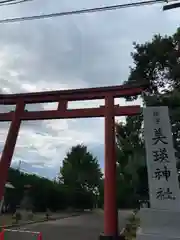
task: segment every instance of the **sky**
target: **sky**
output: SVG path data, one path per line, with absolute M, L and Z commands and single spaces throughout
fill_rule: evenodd
M 179 26 L 180 18 L 179 9 L 163 12 L 162 5 L 158 4 L 153 6 L 140 7 L 124 9 L 110 12 L 102 12 L 40 20 L 17 23 L 0 24 L 0 89 L 1 93 L 14 93 L 38 91 L 51 90 L 106 86 L 111 85 L 119 85 L 128 79 L 129 71 L 129 67 L 133 65 L 131 54 L 133 50 L 133 42 L 143 43 L 152 39 L 154 34 L 173 34 Z M 54 178 L 58 173 L 64 157 L 69 149 L 74 145 L 82 143 L 88 146 L 88 148 L 98 159 L 102 169 L 104 168 L 104 119 L 79 119 L 65 120 L 32 121 L 22 123 L 12 162 L 12 167 L 17 167 L 19 161 L 22 161 L 21 169 L 27 172 L 32 172 L 50 178 Z M 130 0 L 85 0 L 34 0 L 27 3 L 5 7 L 0 7 L 0 19 L 33 15 L 61 11 L 65 11 L 131 2 Z M 69 103 L 68 108 L 96 107 L 103 104 L 103 101 Z M 0 151 L 2 151 L 9 127 L 9 123 L 0 123 Z M 57 103 L 52 104 L 44 104 L 27 106 L 28 110 L 56 109 Z M 116 99 L 115 102 L 120 105 L 141 103 L 140 100 L 132 103 L 126 103 L 124 99 Z M 0 112 L 7 112 L 15 108 L 14 106 L 6 107 L 0 105 Z

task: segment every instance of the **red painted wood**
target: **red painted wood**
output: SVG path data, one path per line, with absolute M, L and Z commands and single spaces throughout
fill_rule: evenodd
M 15 94 L 0 94 L 0 104 L 9 105 L 17 104 L 16 103 L 17 101 L 22 100 L 26 103 L 34 103 L 53 102 L 58 102 L 63 99 L 68 101 L 87 100 L 100 99 L 104 99 L 107 94 L 110 94 L 116 98 L 121 97 L 134 95 L 138 95 L 143 91 L 145 87 L 129 87 L 131 86 L 122 87 L 122 85 L 118 86 L 108 87 L 96 88 L 82 89 L 68 90 L 52 91 L 46 92 Z
M 105 108 L 101 107 L 100 108 L 84 109 L 72 109 L 60 111 L 61 110 L 57 110 L 37 111 L 27 111 L 23 112 L 20 116 L 21 120 L 39 120 L 58 119 L 62 119 L 79 118 L 83 118 L 100 117 L 104 117 L 105 115 L 104 109 Z M 114 115 L 117 116 L 136 115 L 140 113 L 140 109 L 141 109 L 139 105 L 136 105 L 132 106 L 124 106 L 120 107 L 118 106 L 114 107 Z M 11 113 L 0 113 L 0 122 L 3 121 L 11 121 L 13 117 L 13 112 L 9 112 Z
M 114 100 L 112 96 L 107 96 L 105 100 L 105 166 L 104 199 L 104 234 L 107 236 L 116 236 L 118 233 L 117 206 L 116 201 L 116 166 L 115 145 L 115 122 L 114 112 L 113 110 Z
M 16 107 L 15 111 L 13 114 L 12 120 L 8 133 L 4 148 L 2 154 L 0 162 L 0 199 L 1 201 L 4 195 L 4 190 L 8 175 L 8 170 L 10 166 L 16 143 L 20 127 L 21 121 L 20 117 L 22 112 L 24 111 L 24 108 L 25 106 L 23 102 L 19 102 Z

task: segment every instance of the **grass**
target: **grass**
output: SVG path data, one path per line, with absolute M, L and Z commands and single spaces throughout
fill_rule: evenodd
M 128 219 L 128 223 L 127 223 L 125 228 L 124 235 L 126 240 L 132 240 L 132 239 L 134 240 L 136 237 L 136 233 L 137 229 L 139 226 L 140 225 L 140 221 L 136 214 L 134 214 Z

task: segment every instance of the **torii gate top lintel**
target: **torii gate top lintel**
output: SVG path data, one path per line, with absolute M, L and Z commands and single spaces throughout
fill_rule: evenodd
M 24 103 L 39 103 L 54 102 L 58 102 L 61 100 L 73 101 L 101 99 L 105 98 L 107 95 L 111 95 L 115 98 L 119 97 L 132 96 L 138 95 L 147 88 L 147 84 L 143 84 L 139 85 L 135 84 L 123 84 L 125 85 L 120 85 L 107 87 L 87 88 L 82 89 L 60 90 L 56 91 L 52 91 L 36 92 L 30 93 L 8 94 L 0 94 L 0 104 L 7 105 L 12 105 L 16 104 L 19 100 L 23 100 Z

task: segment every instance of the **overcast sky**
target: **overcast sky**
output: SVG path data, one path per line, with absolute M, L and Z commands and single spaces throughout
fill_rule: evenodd
M 151 39 L 155 33 L 170 34 L 174 33 L 180 22 L 180 9 L 164 12 L 162 12 L 162 5 L 158 5 L 154 6 L 142 7 L 125 9 L 117 11 L 88 14 L 76 16 L 69 16 L 50 19 L 17 23 L 0 24 L 0 91 L 6 93 L 11 93 L 35 91 L 64 89 L 122 84 L 128 78 L 129 72 L 129 68 L 132 64 L 132 60 L 130 54 L 133 51 L 132 42 L 136 41 L 142 43 Z M 52 178 L 58 173 L 60 165 L 68 149 L 73 145 L 79 143 L 85 143 L 93 153 L 97 156 L 103 170 L 104 152 L 104 123 L 103 119 L 75 119 L 73 120 L 58 120 L 34 122 L 27 122 L 22 124 L 13 159 L 13 165 L 16 166 L 19 160 L 23 160 L 22 169 Z M 89 7 L 99 7 L 103 5 L 117 4 L 131 2 L 126 0 L 90 0 L 60 0 L 33 0 L 31 2 L 9 7 L 0 7 L 1 19 L 6 18 L 25 16 L 33 14 L 48 13 L 59 11 L 66 11 Z M 6 123 L 0 123 L 0 147 L 3 148 L 9 125 Z M 104 103 L 97 101 L 95 103 L 87 102 L 74 104 L 70 103 L 69 107 L 97 106 Z M 42 106 L 32 106 L 27 109 L 55 109 L 56 104 L 45 104 Z M 116 100 L 116 102 L 125 105 L 125 100 Z M 10 110 L 1 107 L 0 112 Z

